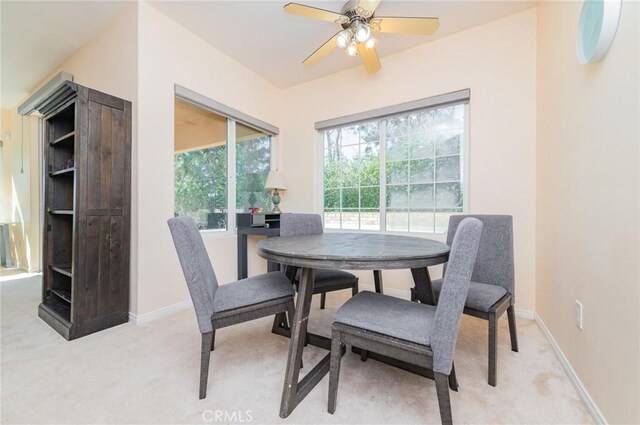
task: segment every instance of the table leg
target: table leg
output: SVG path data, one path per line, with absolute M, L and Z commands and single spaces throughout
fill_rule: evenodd
M 422 303 L 432 305 L 436 305 L 436 302 L 428 269 L 427 266 L 423 268 L 419 268 L 411 269 L 412 274 L 418 299 Z
M 242 279 L 247 278 L 248 274 L 247 257 L 247 235 L 239 233 L 237 235 L 237 276 L 238 280 Z
M 383 289 L 382 272 L 381 270 L 374 270 L 373 272 L 374 276 L 374 280 L 375 290 L 376 293 L 383 293 Z
M 298 382 L 301 360 L 305 342 L 311 302 L 313 291 L 314 269 L 302 268 L 301 277 L 297 296 L 296 309 L 291 327 L 291 336 L 280 410 L 280 417 L 287 418 L 295 408 L 309 392 L 329 371 L 330 365 L 330 353 L 325 356 L 302 380 Z
M 275 316 L 274 322 L 272 328 L 272 333 L 289 338 L 291 337 L 291 328 L 287 324 L 286 318 L 283 313 Z M 308 332 L 306 334 L 307 343 L 311 345 L 329 350 L 331 349 L 331 339 L 324 336 Z M 290 281 L 294 280 L 298 268 L 290 265 L 282 265 L 281 269 L 285 275 Z
M 281 271 L 281 267 L 279 263 L 275 263 L 270 261 L 267 261 L 267 272 Z M 276 236 L 274 235 L 267 235 L 267 238 L 270 238 Z

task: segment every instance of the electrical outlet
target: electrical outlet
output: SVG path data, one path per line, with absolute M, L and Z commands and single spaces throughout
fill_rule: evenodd
M 575 303 L 575 321 L 576 325 L 579 329 L 583 330 L 583 304 L 576 300 Z

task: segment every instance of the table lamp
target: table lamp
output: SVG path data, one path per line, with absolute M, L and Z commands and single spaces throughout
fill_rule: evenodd
M 273 189 L 272 197 L 273 209 L 270 213 L 276 214 L 280 214 L 281 212 L 279 205 L 281 201 L 279 190 L 286 190 L 286 180 L 283 174 L 278 170 L 273 170 L 273 169 L 269 171 L 265 184 L 265 189 Z

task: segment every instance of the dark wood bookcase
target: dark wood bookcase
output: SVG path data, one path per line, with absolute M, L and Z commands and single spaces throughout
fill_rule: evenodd
M 43 125 L 44 202 L 45 212 L 43 243 L 43 293 L 38 315 L 68 340 L 74 339 L 128 321 L 129 299 L 130 213 L 131 103 L 127 101 L 70 82 L 66 82 L 36 108 L 44 116 Z

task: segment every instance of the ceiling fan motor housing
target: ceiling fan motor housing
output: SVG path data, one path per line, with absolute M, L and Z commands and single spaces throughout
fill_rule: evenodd
M 374 13 L 371 11 L 366 11 L 363 9 L 358 7 L 358 0 L 350 0 L 343 6 L 341 10 L 341 14 L 347 17 L 350 20 L 347 22 L 342 22 L 341 25 L 343 29 L 347 29 L 356 25 L 359 23 L 369 23 L 374 16 Z

